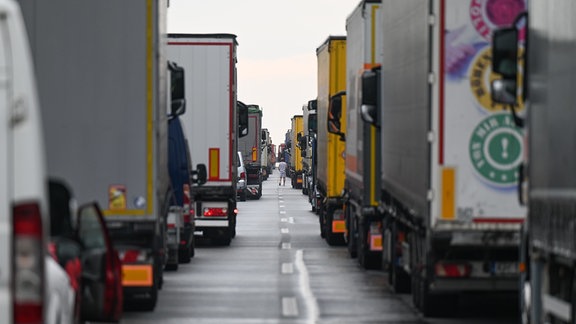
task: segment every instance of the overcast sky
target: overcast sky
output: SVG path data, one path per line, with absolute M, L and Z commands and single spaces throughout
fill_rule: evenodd
M 274 144 L 278 145 L 284 141 L 284 135 L 291 126 L 290 121 L 292 116 L 302 114 L 302 107 L 308 100 L 316 98 L 317 90 L 316 77 L 317 73 L 316 50 L 330 35 L 345 35 L 345 20 L 360 1 L 350 0 L 295 0 L 285 1 L 263 0 L 170 0 L 170 6 L 168 10 L 168 33 L 228 33 L 237 35 L 239 45 L 237 50 L 238 60 L 238 99 L 246 103 L 259 104 L 263 109 L 263 127 L 270 129 Z

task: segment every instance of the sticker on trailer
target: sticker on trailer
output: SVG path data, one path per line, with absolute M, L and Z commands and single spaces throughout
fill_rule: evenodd
M 112 185 L 109 187 L 108 194 L 109 198 L 108 209 L 113 210 L 124 210 L 127 208 L 126 199 L 126 187 L 123 185 Z

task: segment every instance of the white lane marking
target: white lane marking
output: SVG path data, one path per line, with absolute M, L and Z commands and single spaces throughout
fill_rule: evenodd
M 289 223 L 294 224 L 294 217 L 289 217 L 288 220 Z
M 282 300 L 282 315 L 285 317 L 294 317 L 298 316 L 298 307 L 297 302 L 295 297 L 283 297 Z
M 280 210 L 279 213 L 282 214 L 286 214 L 286 211 L 284 210 Z
M 291 243 L 282 243 L 282 249 L 291 249 Z
M 289 233 L 289 229 L 287 228 L 281 228 L 281 233 L 284 234 L 288 234 Z
M 307 323 L 313 324 L 318 322 L 319 316 L 319 311 L 317 301 L 314 295 L 310 286 L 309 276 L 308 271 L 304 262 L 303 255 L 303 250 L 297 250 L 295 257 L 295 266 L 298 271 L 299 275 L 299 288 L 302 293 L 302 296 L 307 310 Z
M 280 204 L 279 207 L 280 208 L 285 208 L 285 205 Z
M 282 263 L 281 269 L 281 273 L 284 274 L 293 274 L 294 270 L 294 266 L 293 263 Z
M 288 222 L 288 218 L 281 218 L 280 221 L 283 222 Z

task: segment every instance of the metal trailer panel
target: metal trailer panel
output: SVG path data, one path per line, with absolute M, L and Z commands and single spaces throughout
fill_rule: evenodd
M 168 189 L 169 181 L 167 170 L 166 64 L 160 35 L 165 34 L 166 2 L 161 0 L 92 1 L 56 0 L 48 1 L 22 1 L 35 64 L 40 98 L 44 112 L 43 116 L 49 176 L 65 179 L 71 186 L 78 201 L 83 202 L 96 200 L 107 214 L 153 215 L 156 203 L 156 193 L 164 194 Z M 123 192 L 118 210 L 112 211 L 109 196 L 118 191 Z
M 498 19 L 501 24 L 511 24 L 510 18 L 491 14 L 495 10 L 482 1 L 437 0 L 430 3 L 412 0 L 400 2 L 383 0 L 383 39 L 384 51 L 382 80 L 384 108 L 382 124 L 383 188 L 410 210 L 415 217 L 424 219 L 424 223 L 438 229 L 516 229 L 524 219 L 525 211 L 519 204 L 516 196 L 517 170 L 523 155 L 522 134 L 513 124 L 510 114 L 500 105 L 493 105 L 490 98 L 490 37 L 492 29 L 499 27 L 491 19 Z
M 345 143 L 341 141 L 338 135 L 328 133 L 327 118 L 330 97 L 337 93 L 346 89 L 346 80 L 345 76 L 346 70 L 346 37 L 340 36 L 331 36 L 316 50 L 318 63 L 318 92 L 317 104 L 318 124 L 317 167 L 318 173 L 317 177 L 319 189 L 328 197 L 339 197 L 344 187 L 345 171 L 344 169 L 345 165 L 344 155 L 345 151 Z M 346 130 L 346 123 L 344 119 L 341 122 L 342 130 Z M 342 107 L 342 115 L 345 116 L 346 112 L 344 100 Z
M 186 101 L 187 111 L 181 118 L 185 127 L 192 157 L 193 164 L 205 164 L 208 172 L 208 180 L 204 187 L 232 185 L 236 169 L 233 165 L 238 145 L 235 141 L 236 109 L 236 36 L 228 34 L 170 34 L 168 38 L 168 58 L 183 67 L 186 71 L 185 78 Z
M 263 113 L 259 106 L 255 105 L 248 105 L 248 118 L 249 124 L 248 135 L 238 139 L 238 151 L 242 152 L 243 159 L 245 164 L 256 164 L 260 165 L 261 161 L 261 151 L 260 149 L 261 145 L 262 117 Z M 253 148 L 256 148 L 256 158 L 253 157 Z
M 383 48 L 382 71 L 382 86 L 381 90 L 383 106 L 381 123 L 382 135 L 381 147 L 382 161 L 382 188 L 415 212 L 416 217 L 426 217 L 429 211 L 427 195 L 430 187 L 430 149 L 428 141 L 428 134 L 430 127 L 430 113 L 431 91 L 428 81 L 428 77 L 431 70 L 429 28 L 429 1 L 409 0 L 398 1 L 382 0 L 382 43 Z
M 376 189 L 375 182 L 379 180 L 376 171 L 376 159 L 377 149 L 376 144 L 377 140 L 375 127 L 363 121 L 361 117 L 361 79 L 364 71 L 368 71 L 382 62 L 381 39 L 377 37 L 377 33 L 381 31 L 380 3 L 373 3 L 362 1 L 350 15 L 346 22 L 347 37 L 346 60 L 346 80 L 347 88 L 346 105 L 347 109 L 346 124 L 346 180 L 351 195 L 355 197 L 364 196 L 368 199 L 367 203 L 375 203 L 377 198 L 375 194 Z
M 576 83 L 576 30 L 574 26 L 574 17 L 576 13 L 576 6 L 573 1 L 563 0 L 555 1 L 553 6 L 546 0 L 530 0 L 530 22 L 528 56 L 529 86 L 528 93 L 530 105 L 528 112 L 529 146 L 529 184 L 530 188 L 529 223 L 532 244 L 545 252 L 567 258 L 573 262 L 576 258 L 576 242 L 573 237 L 576 230 L 576 168 L 576 128 L 573 123 L 576 118 L 576 93 L 573 88 Z
M 297 146 L 298 142 L 297 137 L 298 134 L 304 135 L 303 128 L 303 115 L 297 115 L 292 117 L 292 130 L 291 134 L 292 138 L 291 139 L 292 147 L 291 154 L 292 152 L 291 159 L 291 164 L 296 172 L 302 171 L 302 162 L 301 149 Z

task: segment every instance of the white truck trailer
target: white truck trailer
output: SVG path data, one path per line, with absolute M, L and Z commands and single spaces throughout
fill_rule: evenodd
M 207 182 L 201 187 L 191 187 L 192 198 L 195 202 L 196 235 L 219 240 L 223 245 L 229 245 L 236 232 L 236 193 L 237 177 L 238 125 L 236 89 L 236 36 L 231 34 L 168 34 L 168 59 L 176 62 L 185 69 L 185 88 L 187 113 L 181 116 L 190 148 L 193 164 L 201 163 L 207 166 Z
M 164 39 L 167 4 L 164 0 L 129 0 L 118 2 L 92 0 L 79 2 L 71 0 L 33 1 L 20 1 L 28 30 L 37 74 L 40 101 L 43 107 L 48 176 L 65 180 L 72 188 L 78 201 L 96 201 L 104 210 L 109 230 L 122 261 L 124 297 L 128 305 L 135 301 L 140 308 L 151 309 L 155 307 L 166 260 L 166 220 L 171 199 L 167 165 L 168 153 L 167 120 L 168 116 L 167 77 L 167 65 Z
M 491 29 L 511 24 L 517 14 L 525 9 L 524 1 L 487 1 L 469 0 L 400 1 L 383 0 L 381 10 L 383 55 L 379 89 L 380 103 L 376 105 L 381 129 L 381 180 L 382 196 L 379 208 L 385 213 L 383 231 L 383 261 L 390 269 L 390 281 L 398 291 L 411 291 L 414 304 L 426 315 L 433 315 L 454 306 L 455 298 L 461 292 L 516 292 L 518 288 L 518 265 L 519 231 L 527 212 L 518 202 L 516 189 L 519 177 L 518 169 L 524 153 L 523 136 L 504 105 L 493 104 L 490 96 L 491 58 Z M 500 10 L 504 4 L 511 4 L 506 11 Z M 363 97 L 363 102 L 378 102 Z

